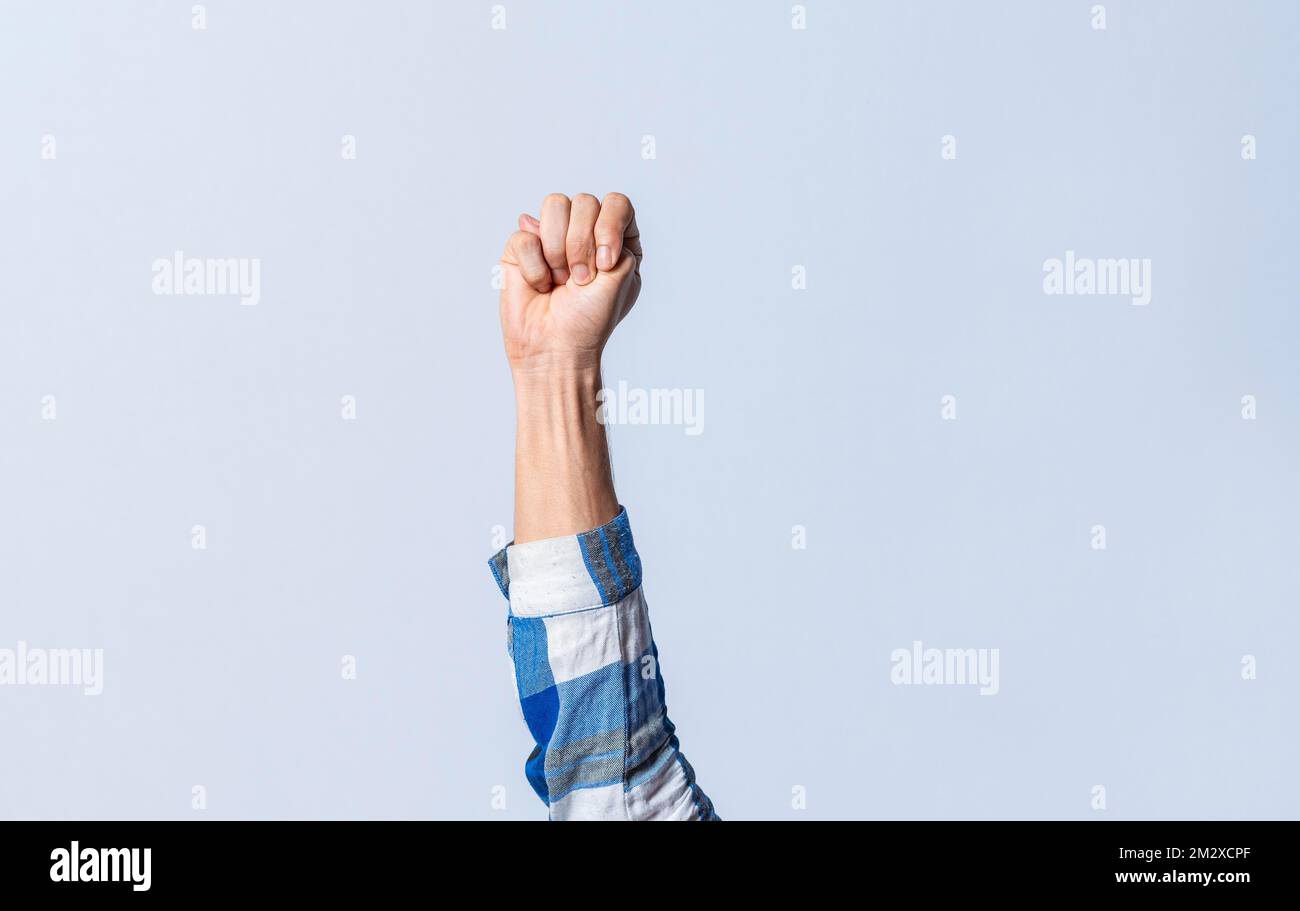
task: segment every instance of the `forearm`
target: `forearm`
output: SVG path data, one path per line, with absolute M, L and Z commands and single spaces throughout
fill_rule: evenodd
M 517 421 L 515 481 L 515 541 L 519 543 L 576 534 L 608 523 L 620 511 L 614 490 L 605 428 L 597 419 L 597 394 L 601 386 L 599 363 L 584 366 L 552 366 L 514 371 Z
M 584 369 L 515 372 L 517 406 L 515 542 L 494 560 L 494 572 L 511 603 L 510 649 L 525 720 L 538 746 L 525 766 L 528 780 L 550 808 L 551 819 L 716 819 L 716 814 L 682 754 L 664 706 L 664 690 L 641 584 L 641 566 L 627 519 L 614 494 L 605 427 L 597 420 L 600 371 L 595 365 Z

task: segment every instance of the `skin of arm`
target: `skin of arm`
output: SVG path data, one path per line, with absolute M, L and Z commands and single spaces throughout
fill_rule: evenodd
M 639 295 L 642 252 L 633 208 L 626 196 L 614 192 L 600 200 L 586 193 L 573 198 L 553 193 L 543 200 L 539 216 L 522 215 L 501 259 L 504 281 L 500 302 L 502 331 L 516 395 L 515 543 L 581 533 L 610 521 L 618 512 L 604 426 L 597 420 L 602 350 L 617 324 L 627 315 Z

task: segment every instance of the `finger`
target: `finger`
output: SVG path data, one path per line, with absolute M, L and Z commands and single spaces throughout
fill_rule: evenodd
M 540 292 L 550 291 L 552 284 L 551 270 L 544 256 L 541 240 L 537 235 L 521 230 L 512 234 L 507 244 L 503 260 L 518 267 L 521 274 L 529 286 Z
M 540 235 L 543 251 L 552 273 L 552 280 L 557 284 L 562 284 L 568 280 L 568 272 L 565 245 L 570 215 L 570 199 L 562 194 L 550 194 L 543 201 L 540 212 Z
M 578 194 L 572 201 L 566 244 L 566 253 L 569 271 L 575 283 L 579 285 L 587 284 L 596 276 L 595 247 L 593 239 L 593 232 L 601 207 L 600 202 L 591 194 Z
M 624 244 L 625 235 L 630 228 L 635 233 L 635 216 L 631 201 L 622 193 L 611 193 L 606 195 L 600 207 L 600 213 L 594 229 L 594 237 L 597 248 L 596 264 L 598 269 L 605 271 L 614 269 L 620 260 Z M 637 252 L 639 253 L 639 234 Z
M 540 223 L 538 219 L 530 214 L 524 212 L 519 216 L 518 225 L 519 230 L 534 234 L 540 236 Z
M 624 250 L 631 253 L 635 259 L 635 270 L 638 274 L 643 259 L 643 255 L 639 229 L 634 215 L 624 234 L 623 240 Z

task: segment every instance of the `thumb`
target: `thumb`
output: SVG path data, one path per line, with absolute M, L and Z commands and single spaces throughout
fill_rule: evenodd
M 615 321 L 621 320 L 631 308 L 639 294 L 641 279 L 639 273 L 637 257 L 625 248 L 615 269 L 604 271 L 598 271 L 595 278 L 588 284 L 579 288 L 581 293 L 612 301 Z
M 598 271 L 594 280 L 582 287 L 600 293 L 612 293 L 625 283 L 631 274 L 637 271 L 638 265 L 636 257 L 629 251 L 625 249 L 622 253 L 619 262 L 613 270 Z

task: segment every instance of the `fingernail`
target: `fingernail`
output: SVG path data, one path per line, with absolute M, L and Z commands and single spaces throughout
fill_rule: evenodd
M 605 245 L 600 245 L 597 251 L 597 267 L 602 270 L 609 270 L 613 267 L 611 247 Z
M 579 263 L 574 265 L 571 271 L 571 275 L 577 284 L 585 284 L 589 279 L 590 275 L 590 271 L 585 263 Z

